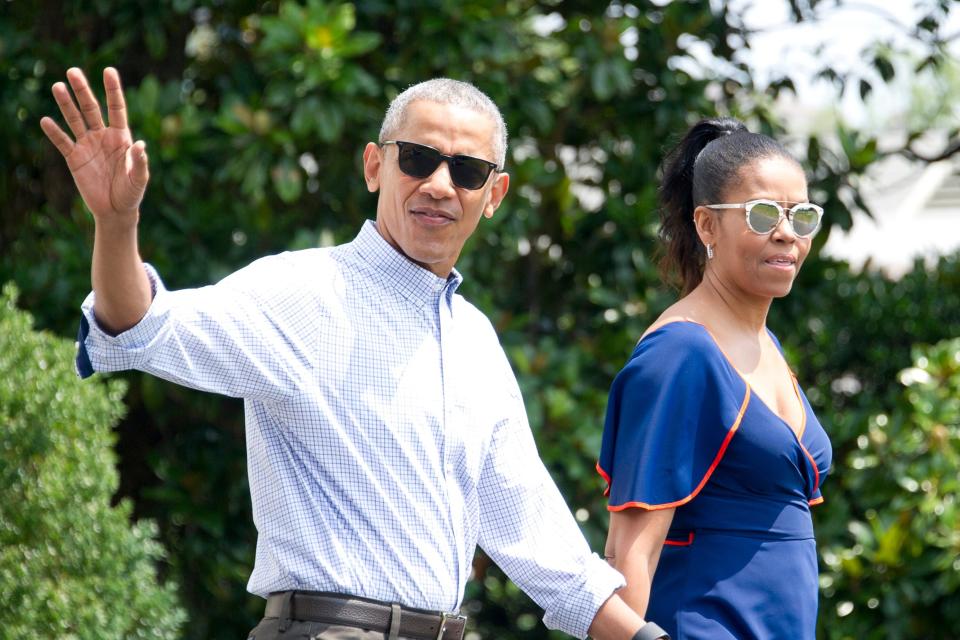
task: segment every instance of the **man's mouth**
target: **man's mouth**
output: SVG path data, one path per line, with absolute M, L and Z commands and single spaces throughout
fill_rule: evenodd
M 418 217 L 424 221 L 435 224 L 439 223 L 452 222 L 456 221 L 456 216 L 444 210 L 427 207 L 415 207 L 410 209 L 410 213 Z

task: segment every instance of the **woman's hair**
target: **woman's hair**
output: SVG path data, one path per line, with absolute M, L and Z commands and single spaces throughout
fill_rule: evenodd
M 745 166 L 760 159 L 771 157 L 782 157 L 797 163 L 796 159 L 779 143 L 766 135 L 749 132 L 742 122 L 733 118 L 721 117 L 702 120 L 693 125 L 676 147 L 667 154 L 661 167 L 661 183 L 658 193 L 660 205 L 660 237 L 664 244 L 660 265 L 661 272 L 666 281 L 679 282 L 683 294 L 688 293 L 701 282 L 705 261 L 705 251 L 696 229 L 693 217 L 695 207 L 702 204 L 719 204 L 729 187 L 740 179 L 740 170 Z

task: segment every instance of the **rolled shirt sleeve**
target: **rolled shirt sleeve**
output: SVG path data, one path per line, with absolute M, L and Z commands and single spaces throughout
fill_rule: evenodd
M 96 297 L 92 290 L 81 304 L 82 315 L 78 343 L 76 366 L 79 375 L 85 379 L 97 371 L 107 372 L 136 369 L 149 358 L 151 348 L 157 345 L 160 332 L 169 315 L 168 293 L 159 275 L 151 265 L 143 264 L 151 286 L 152 302 L 143 318 L 134 326 L 116 335 L 109 334 L 100 325 L 94 313 Z

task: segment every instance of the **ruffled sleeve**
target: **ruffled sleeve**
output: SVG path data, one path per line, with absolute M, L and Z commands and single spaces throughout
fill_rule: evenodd
M 659 509 L 678 507 L 692 500 L 706 484 L 737 431 L 748 401 L 748 388 L 728 363 L 703 325 L 687 322 L 674 322 L 666 325 L 647 335 L 636 348 L 632 357 L 616 378 L 610 391 L 600 456 L 597 468 L 608 484 L 609 510 L 616 511 L 632 507 Z

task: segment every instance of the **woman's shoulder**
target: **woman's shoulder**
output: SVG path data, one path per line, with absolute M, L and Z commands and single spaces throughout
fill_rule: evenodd
M 642 387 L 668 385 L 686 389 L 704 385 L 725 372 L 724 358 L 708 329 L 700 323 L 686 319 L 673 318 L 663 322 L 659 320 L 646 331 L 623 368 L 617 377 L 618 386 L 634 387 L 638 385 Z
M 643 334 L 637 344 L 634 353 L 635 357 L 641 354 L 649 354 L 663 355 L 667 352 L 688 357 L 714 357 L 720 354 L 718 346 L 709 329 L 703 324 L 688 317 L 675 315 L 664 315 L 653 323 Z

